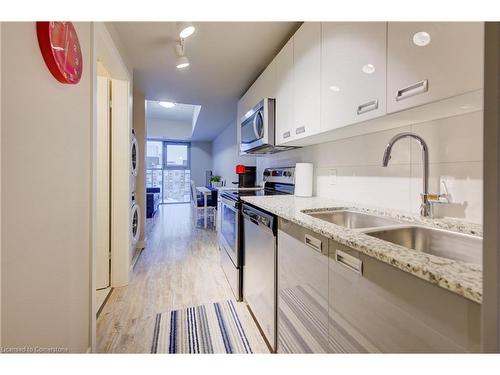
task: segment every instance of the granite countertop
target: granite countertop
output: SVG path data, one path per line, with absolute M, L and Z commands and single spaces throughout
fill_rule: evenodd
M 482 236 L 482 229 L 481 225 L 450 218 L 437 219 L 423 218 L 418 215 L 387 209 L 361 207 L 351 203 L 339 202 L 331 199 L 317 197 L 305 198 L 283 195 L 278 196 L 246 196 L 241 198 L 247 202 L 338 242 L 395 267 L 464 297 L 478 303 L 482 303 L 482 269 L 481 265 L 457 261 L 425 253 L 387 242 L 377 238 L 369 236 L 359 230 L 342 227 L 308 215 L 304 212 L 346 209 L 397 219 L 404 224 L 412 224 L 421 225 L 473 235 Z

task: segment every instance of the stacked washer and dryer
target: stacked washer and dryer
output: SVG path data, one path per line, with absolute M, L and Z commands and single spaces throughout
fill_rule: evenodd
M 131 173 L 130 177 L 131 193 L 131 216 L 130 214 L 131 223 L 130 227 L 131 243 L 132 249 L 136 249 L 140 236 L 140 214 L 140 208 L 136 200 L 136 183 L 138 172 L 139 165 L 138 144 L 135 134 L 135 132 L 132 128 L 131 145 L 130 153 L 131 157 Z

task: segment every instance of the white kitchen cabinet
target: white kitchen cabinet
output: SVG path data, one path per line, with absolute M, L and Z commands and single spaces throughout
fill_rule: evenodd
M 388 22 L 387 107 L 389 113 L 436 101 L 479 89 L 483 87 L 483 49 L 484 23 L 476 22 Z
M 298 139 L 310 136 L 320 132 L 320 80 L 321 74 L 320 70 L 321 58 L 321 24 L 318 22 L 304 22 L 293 36 L 293 69 L 294 73 L 293 90 L 293 109 L 294 113 L 293 126 L 294 139 Z
M 381 22 L 327 22 L 321 24 L 321 131 L 327 131 L 382 116 L 386 114 L 386 37 L 387 23 Z
M 275 64 L 276 84 L 276 144 L 280 145 L 293 139 L 294 131 L 294 79 L 293 36 L 285 45 L 275 58 L 273 62 Z
M 432 353 L 479 352 L 481 340 L 481 309 L 480 305 L 454 293 L 450 292 L 389 265 L 330 240 L 329 275 L 329 335 L 330 351 L 335 352 L 360 353 L 369 352 L 398 353 Z
M 259 103 L 262 99 L 267 98 L 274 98 L 276 94 L 276 78 L 275 63 L 271 62 L 261 74 L 247 91 L 242 99 L 242 104 L 240 110 L 242 116 L 249 110 Z
M 264 98 L 275 98 L 276 92 L 276 77 L 275 64 L 273 60 L 266 68 L 257 79 L 252 87 L 252 94 L 249 100 L 254 103 L 253 106 L 259 102 Z
M 278 229 L 278 310 L 277 353 L 325 353 L 329 351 L 328 342 L 328 239 L 293 223 L 280 218 Z

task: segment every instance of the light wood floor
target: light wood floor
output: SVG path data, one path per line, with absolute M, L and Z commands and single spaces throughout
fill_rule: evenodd
M 235 299 L 219 263 L 219 254 L 215 231 L 193 227 L 191 216 L 191 208 L 189 204 L 162 205 L 148 231 L 147 247 L 142 253 L 136 265 L 128 286 L 114 289 L 97 321 L 97 352 L 150 353 L 155 317 L 157 313 L 197 305 Z M 268 351 L 253 320 L 243 303 L 238 303 L 238 311 L 246 332 L 254 343 L 252 350 L 258 353 L 267 353 Z

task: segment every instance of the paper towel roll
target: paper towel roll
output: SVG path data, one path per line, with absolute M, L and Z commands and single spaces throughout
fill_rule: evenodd
M 311 197 L 313 190 L 313 163 L 296 163 L 295 170 L 295 196 L 302 197 Z

